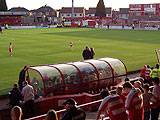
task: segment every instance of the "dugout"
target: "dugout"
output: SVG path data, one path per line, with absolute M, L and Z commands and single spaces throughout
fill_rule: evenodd
M 32 85 L 39 96 L 47 96 L 56 95 L 69 94 L 73 94 L 92 91 L 92 92 L 99 91 L 99 89 L 105 88 L 107 86 L 118 85 L 116 84 L 120 83 L 123 78 L 126 77 L 127 71 L 125 64 L 120 60 L 119 59 L 109 58 L 100 58 L 102 59 L 94 60 L 89 60 L 78 62 L 74 62 L 63 64 L 47 65 L 33 66 L 28 68 L 28 74 L 31 85 Z

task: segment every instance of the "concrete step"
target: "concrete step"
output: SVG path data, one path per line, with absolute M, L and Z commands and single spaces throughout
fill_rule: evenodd
M 86 120 L 95 120 L 97 116 L 97 112 L 87 112 L 86 115 Z

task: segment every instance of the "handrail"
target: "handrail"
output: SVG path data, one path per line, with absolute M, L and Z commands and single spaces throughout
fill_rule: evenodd
M 102 102 L 103 99 L 102 99 L 95 101 L 83 104 L 77 106 L 77 108 L 85 107 L 91 105 L 96 104 Z M 34 120 L 38 119 L 38 120 L 45 117 L 47 114 L 42 114 L 44 115 L 41 115 L 27 119 L 24 120 Z M 61 109 L 63 110 L 56 111 L 58 115 L 65 111 L 65 109 Z

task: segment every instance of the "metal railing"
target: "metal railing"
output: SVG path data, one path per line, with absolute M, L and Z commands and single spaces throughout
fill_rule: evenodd
M 78 105 L 77 108 L 84 108 L 85 109 L 86 108 L 89 109 L 95 105 L 97 106 L 97 110 L 100 103 L 101 103 L 103 99 L 101 99 L 96 101 L 95 101 L 84 104 Z M 43 115 L 38 116 L 27 119 L 24 120 L 44 120 L 44 118 L 45 118 L 47 114 L 43 114 Z M 63 110 L 56 111 L 58 116 L 58 118 L 60 118 L 62 114 L 65 110 L 66 109 L 61 109 Z M 87 107 L 88 107 L 89 108 L 87 108 Z M 95 117 L 95 119 L 96 119 L 96 118 Z

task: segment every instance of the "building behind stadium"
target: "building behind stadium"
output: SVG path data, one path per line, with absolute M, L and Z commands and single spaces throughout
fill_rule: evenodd
M 15 26 L 21 25 L 25 26 L 38 25 L 36 26 L 43 25 L 49 25 L 64 24 L 67 26 L 76 26 L 74 27 L 81 26 L 89 25 L 91 26 L 97 24 L 95 23 L 100 24 L 100 18 L 95 16 L 96 10 L 96 8 L 91 7 L 93 8 L 86 9 L 83 7 L 74 7 L 74 13 L 72 17 L 72 7 L 62 7 L 61 9 L 57 10 L 56 10 L 49 6 L 45 5 L 37 9 L 31 10 L 27 10 L 26 8 L 20 7 L 16 7 L 12 8 L 5 12 L 0 12 L 0 25 L 4 25 Z M 130 4 L 128 8 L 121 8 L 118 10 L 112 9 L 111 7 L 107 7 L 106 10 L 106 17 L 101 18 L 103 25 L 123 25 L 121 24 L 129 25 L 134 23 L 136 25 L 143 27 L 148 25 L 152 26 L 156 24 L 157 26 L 160 25 L 160 3 L 155 3 L 151 4 Z

